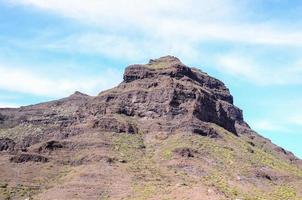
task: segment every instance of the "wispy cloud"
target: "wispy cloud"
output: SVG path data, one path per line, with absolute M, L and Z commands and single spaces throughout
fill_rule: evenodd
M 300 129 L 302 126 L 302 116 L 292 116 L 289 114 L 283 113 L 285 114 L 281 117 L 275 117 L 259 119 L 256 120 L 251 122 L 251 124 L 252 128 L 260 132 L 261 133 L 271 133 L 296 135 L 300 135 L 301 133 Z M 295 130 L 297 131 L 292 131 Z
M 295 115 L 289 117 L 288 122 L 295 125 L 302 126 L 302 115 L 300 112 L 299 114 L 295 114 Z
M 272 66 L 260 62 L 252 59 L 252 55 L 248 56 L 239 54 L 230 54 L 228 55 L 217 56 L 217 63 L 216 67 L 220 70 L 244 80 L 260 85 L 277 85 L 298 84 L 302 83 L 302 61 L 293 61 L 287 65 L 279 66 Z
M 276 131 L 280 133 L 281 132 L 283 133 L 289 130 L 287 128 L 284 124 L 282 125 L 279 123 L 271 119 L 261 119 L 263 120 L 258 120 L 253 122 L 252 125 L 255 129 L 261 132 L 268 132 L 266 131 L 272 132 Z
M 83 33 L 76 33 L 51 42 L 51 44 L 46 44 L 46 41 L 34 43 L 30 45 L 36 45 L 36 48 L 46 49 L 50 49 L 55 51 L 95 55 L 100 55 L 114 59 L 121 59 L 130 62 L 136 62 L 169 54 L 177 56 L 187 60 L 192 60 L 197 58 L 200 53 L 193 43 L 188 41 L 184 43 L 178 40 L 171 41 L 171 39 L 163 40 L 156 38 L 150 38 L 142 36 L 136 36 L 132 39 L 121 35 L 108 33 L 87 32 Z
M 16 108 L 20 106 L 20 105 L 10 103 L 4 102 L 0 102 L 0 108 Z
M 302 100 L 300 99 L 291 99 L 286 101 L 286 103 L 282 103 L 272 104 L 269 108 L 267 104 L 263 109 L 267 109 L 266 112 L 266 116 L 258 117 L 256 118 L 258 119 L 251 120 L 251 124 L 253 128 L 254 128 L 261 133 L 264 132 L 269 132 L 282 134 L 286 133 L 287 134 L 301 134 L 302 122 L 302 107 L 299 106 L 302 105 Z M 297 131 L 292 131 L 295 130 Z
M 233 42 L 253 44 L 280 45 L 302 46 L 302 30 L 288 26 L 284 29 L 284 24 L 273 23 L 268 21 L 255 22 L 247 20 L 248 9 L 251 2 L 247 0 L 243 1 L 226 0 L 222 1 L 215 0 L 211 1 L 201 0 L 197 1 L 191 0 L 179 0 L 167 1 L 153 0 L 149 1 L 125 0 L 102 0 L 104 1 L 92 0 L 86 2 L 78 0 L 66 0 L 62 1 L 50 0 L 10 0 L 9 2 L 15 5 L 26 5 L 49 11 L 55 13 L 103 28 L 113 31 L 119 30 L 120 31 L 125 30 L 142 33 L 149 36 L 166 39 L 171 38 L 180 38 L 193 41 L 218 40 Z
M 206 46 L 208 42 L 215 42 L 226 43 L 230 45 L 250 45 L 257 49 L 264 47 L 273 49 L 282 47 L 290 49 L 302 50 L 302 29 L 297 26 L 270 20 L 250 20 L 250 5 L 258 3 L 250 0 L 239 1 L 231 0 L 215 0 L 211 1 L 203 0 L 179 0 L 167 1 L 153 0 L 149 1 L 125 0 L 91 0 L 87 2 L 76 0 L 9 0 L 10 5 L 23 5 L 33 7 L 69 18 L 91 27 L 81 31 L 64 35 L 54 39 L 40 37 L 29 41 L 27 45 L 23 40 L 23 46 L 32 46 L 37 49 L 42 48 L 57 51 L 63 51 L 101 55 L 113 59 L 122 59 L 131 62 L 140 61 L 147 58 L 170 54 L 178 56 L 186 60 L 194 61 L 199 59 L 203 56 L 215 63 L 218 69 L 257 84 L 269 85 L 302 84 L 302 63 L 292 58 L 286 66 L 277 67 L 260 61 L 254 56 L 254 52 L 247 50 L 246 54 L 224 52 L 222 56 L 216 56 L 217 51 L 210 56 L 204 55 L 200 47 Z
M 7 65 L 0 64 L 0 89 L 17 92 L 49 97 L 62 97 L 72 93 L 77 90 L 89 93 L 94 95 L 98 92 L 103 89 L 107 89 L 117 84 L 120 80 L 119 73 L 109 69 L 99 74 L 92 77 L 85 77 L 85 76 L 69 78 L 70 77 L 60 77 L 60 74 L 54 77 L 51 77 L 47 74 L 40 74 L 34 71 L 31 71 L 29 67 L 25 71 L 24 66 L 22 69 L 14 66 L 14 67 Z

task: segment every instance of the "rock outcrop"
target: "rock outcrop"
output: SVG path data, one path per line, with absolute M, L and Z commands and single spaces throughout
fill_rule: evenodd
M 13 151 L 15 146 L 15 142 L 11 139 L 7 138 L 1 138 L 0 141 L 0 151 Z
M 41 162 L 43 163 L 48 162 L 48 158 L 45 157 L 37 154 L 26 154 L 22 153 L 22 154 L 17 155 L 10 158 L 10 161 L 16 163 L 33 162 Z
M 146 131 L 165 131 L 174 132 L 178 130 L 189 131 L 206 135 L 214 135 L 205 123 L 215 123 L 236 135 L 240 134 L 236 129 L 235 123 L 244 124 L 241 110 L 233 105 L 233 98 L 228 89 L 222 82 L 197 69 L 192 69 L 186 66 L 176 58 L 171 56 L 167 56 L 154 60 L 145 65 L 132 65 L 126 68 L 124 76 L 124 81 L 117 87 L 111 90 L 100 93 L 94 100 L 95 107 L 100 107 L 94 109 L 93 115 L 98 116 L 119 114 L 125 116 L 138 118 L 139 126 Z

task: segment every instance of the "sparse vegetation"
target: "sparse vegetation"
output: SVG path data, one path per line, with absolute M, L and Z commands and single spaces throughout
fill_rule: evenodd
M 6 185 L 6 187 L 1 187 L 0 190 L 0 199 L 6 200 L 10 200 L 24 198 L 30 198 L 39 192 L 40 188 L 36 187 L 22 185 L 18 185 L 13 187 Z

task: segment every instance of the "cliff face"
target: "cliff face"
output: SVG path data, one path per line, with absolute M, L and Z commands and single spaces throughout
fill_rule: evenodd
M 151 60 L 147 65 L 132 65 L 126 68 L 124 76 L 124 81 L 117 87 L 111 90 L 100 93 L 95 100 L 97 105 L 103 108 L 100 115 L 120 114 L 130 117 L 136 117 L 143 130 L 148 132 L 153 131 L 166 131 L 171 133 L 177 131 L 181 131 L 198 133 L 202 135 L 208 135 L 211 131 L 206 123 L 214 123 L 237 135 L 239 134 L 240 130 L 236 129 L 236 124 L 245 127 L 249 127 L 243 122 L 242 111 L 233 105 L 233 98 L 223 83 L 216 79 L 197 69 L 192 69 L 184 65 L 175 57 L 168 56 L 155 60 Z
M 20 198 L 18 184 L 24 185 L 26 195 L 33 195 L 38 199 L 74 199 L 78 191 L 78 199 L 96 198 L 123 199 L 154 199 L 156 194 L 161 194 L 160 198 L 175 198 L 175 191 L 182 191 L 184 195 L 178 199 L 197 199 L 201 195 L 205 195 L 204 199 L 249 198 L 249 190 L 253 189 L 260 199 L 266 194 L 271 194 L 264 198 L 283 196 L 277 189 L 295 192 L 295 198 L 299 196 L 302 174 L 300 161 L 291 153 L 273 144 L 253 131 L 243 119 L 242 111 L 233 104 L 233 98 L 228 89 L 222 82 L 197 69 L 186 66 L 177 57 L 167 56 L 149 62 L 144 65 L 131 65 L 125 69 L 123 82 L 116 87 L 101 93 L 97 96 L 93 97 L 77 92 L 65 99 L 14 109 L 0 109 L 0 178 L 5 186 L 0 191 L 4 197 Z M 15 175 L 14 170 L 23 170 L 31 175 Z M 90 186 L 91 190 L 80 190 L 79 187 L 88 187 L 86 179 L 93 182 Z M 52 181 L 36 181 L 50 176 Z M 151 183 L 140 189 L 140 183 L 149 183 L 151 178 Z M 89 177 L 80 175 L 91 172 Z M 184 185 L 174 186 L 182 181 Z M 42 170 L 34 171 L 39 166 Z M 277 187 L 270 187 L 272 182 Z M 101 173 L 97 171 L 97 167 L 101 169 Z M 139 175 L 141 179 L 135 179 Z M 167 191 L 161 187 L 167 187 Z

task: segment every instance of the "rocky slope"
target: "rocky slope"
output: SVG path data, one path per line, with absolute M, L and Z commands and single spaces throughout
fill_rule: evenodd
M 105 91 L 94 97 L 77 92 L 65 99 L 13 109 L 0 109 L 0 199 L 23 199 L 28 198 L 36 199 L 192 199 L 302 199 L 302 172 L 301 161 L 291 153 L 273 144 L 253 131 L 243 119 L 242 111 L 233 104 L 233 98 L 228 89 L 222 82 L 197 69 L 188 67 L 175 57 L 168 56 L 149 61 L 146 65 L 132 65 L 126 68 L 124 75 L 124 81 L 115 88 Z

